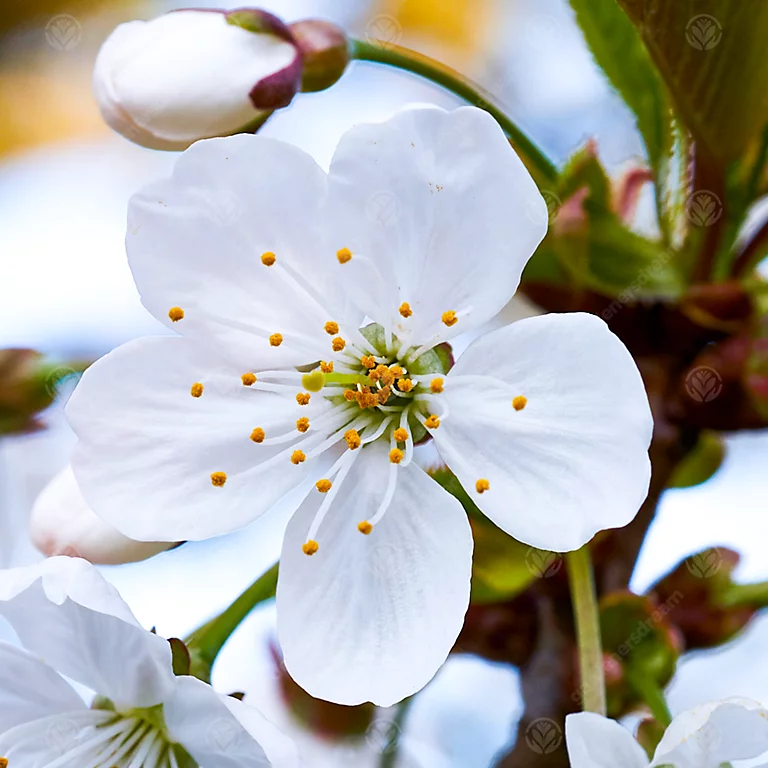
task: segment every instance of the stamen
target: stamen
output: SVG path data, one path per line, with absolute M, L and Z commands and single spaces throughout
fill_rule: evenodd
M 249 373 L 242 374 L 241 379 L 244 386 L 252 386 L 257 381 L 257 377 L 252 373 Z
M 408 302 L 403 302 L 399 308 L 399 312 L 402 317 L 407 318 L 412 317 L 413 313 L 410 306 Z
M 430 388 L 433 393 L 442 393 L 444 388 L 444 379 L 439 377 L 432 380 L 430 384 Z
M 361 441 L 360 435 L 356 429 L 350 429 L 344 434 L 344 438 L 350 450 L 355 450 L 360 447 Z
M 262 443 L 265 438 L 265 432 L 262 428 L 258 427 L 251 432 L 250 438 L 253 442 L 258 443 Z
M 325 374 L 333 373 L 334 369 L 334 365 L 333 361 L 327 362 L 321 360 L 320 368 L 321 372 Z
M 306 456 L 302 450 L 297 449 L 292 452 L 291 457 L 291 461 L 294 465 L 298 465 L 306 460 Z
M 332 342 L 332 347 L 333 351 L 338 352 L 342 351 L 346 345 L 346 341 L 340 337 L 335 337 Z
M 358 393 L 356 390 L 349 389 L 344 391 L 344 397 L 346 401 L 351 401 L 355 400 Z
M 400 464 L 404 457 L 403 451 L 397 448 L 391 448 L 389 455 L 389 459 L 392 464 Z
M 269 336 L 269 341 L 270 345 L 274 347 L 278 347 L 282 344 L 283 340 L 283 335 L 279 333 L 275 333 Z
M 379 390 L 377 394 L 378 404 L 383 406 L 387 402 L 391 394 L 391 390 L 390 386 L 384 386 Z
M 387 512 L 390 507 L 396 489 L 397 477 L 397 473 L 398 469 L 395 463 L 391 463 L 390 468 L 387 487 L 381 503 L 374 516 L 368 522 L 372 527 L 379 523 Z
M 458 318 L 455 311 L 451 310 L 443 313 L 441 319 L 444 324 L 449 327 L 454 325 L 458 322 Z
M 437 429 L 440 425 L 440 420 L 436 414 L 431 414 L 424 422 L 424 426 L 430 429 Z
M 329 321 L 325 323 L 324 329 L 326 333 L 332 336 L 339 333 L 339 324 L 333 321 Z
M 204 385 L 199 382 L 195 382 L 191 388 L 190 393 L 193 397 L 197 398 L 201 397 L 204 391 Z
M 215 472 L 211 474 L 211 480 L 212 484 L 216 487 L 223 487 L 227 480 L 227 476 L 225 472 Z
M 514 398 L 512 402 L 513 407 L 516 411 L 520 411 L 526 407 L 528 401 L 525 396 L 519 395 Z
M 0 758 L 0 768 L 7 768 L 9 763 L 7 758 L 1 757 Z
M 310 451 L 307 455 L 308 460 L 320 455 L 344 438 L 347 433 L 351 431 L 362 430 L 371 425 L 371 417 L 367 414 L 355 418 L 351 416 L 351 411 L 347 410 L 344 416 L 349 416 L 329 437 Z M 352 448 L 348 441 L 348 447 Z
M 173 323 L 177 322 L 183 319 L 185 315 L 184 310 L 180 307 L 173 307 L 168 311 L 168 316 Z M 0 768 L 4 768 L 1 763 Z
M 297 403 L 302 406 L 305 406 L 309 404 L 311 397 L 310 393 L 306 392 L 304 393 L 297 393 L 296 398 Z
M 400 427 L 393 432 L 393 436 L 396 442 L 404 442 L 408 439 L 409 433 L 405 428 Z
M 355 393 L 355 398 L 358 404 L 361 409 L 371 408 L 375 408 L 380 404 L 378 395 L 371 392 L 369 387 L 363 387 L 361 390 Z
M 314 555 L 318 551 L 319 547 L 317 542 L 313 540 L 309 540 L 302 545 L 302 550 L 305 555 L 310 556 Z
M 403 376 L 405 372 L 403 368 L 399 365 L 395 364 L 390 367 L 389 369 L 392 374 L 396 379 Z
M 308 417 L 300 417 L 296 422 L 296 426 L 297 430 L 301 433 L 306 433 L 310 427 L 310 423 Z
M 316 486 L 317 490 L 321 493 L 327 493 L 332 487 L 332 482 L 328 479 L 321 479 L 317 481 Z
M 337 251 L 337 258 L 340 264 L 344 264 L 349 262 L 352 258 L 352 254 L 351 250 L 345 247 Z
M 275 264 L 276 260 L 276 255 L 272 252 L 266 252 L 261 255 L 261 261 L 264 265 L 269 267 Z
M 371 369 L 375 368 L 377 364 L 374 356 L 370 355 L 367 355 L 362 357 L 361 361 L 362 365 L 366 368 Z
M 479 495 L 490 489 L 490 484 L 488 479 L 482 478 L 476 481 L 476 490 Z
M 367 521 L 361 521 L 357 527 L 359 532 L 365 535 L 370 535 L 373 529 L 373 525 Z M 1 764 L 0 768 L 2 768 Z
M 382 421 L 374 432 L 370 435 L 366 434 L 362 440 L 362 444 L 365 445 L 375 441 L 388 429 L 390 424 L 394 420 L 394 416 L 389 416 Z
M 398 390 L 407 393 L 412 391 L 414 387 L 414 382 L 410 379 L 399 379 L 396 384 Z

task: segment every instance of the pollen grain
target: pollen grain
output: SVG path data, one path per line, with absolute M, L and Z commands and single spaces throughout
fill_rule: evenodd
M 317 542 L 313 540 L 309 540 L 302 545 L 302 550 L 305 555 L 310 556 L 314 555 L 318 551 L 319 547 Z
M 173 307 L 168 311 L 168 316 L 173 323 L 177 322 L 183 319 L 185 315 L 184 311 L 181 307 Z
M 389 459 L 391 463 L 396 464 L 400 464 L 404 457 L 404 452 L 397 448 L 392 448 L 389 454 Z
M 336 335 L 339 331 L 339 324 L 333 321 L 329 321 L 325 323 L 324 328 L 325 332 L 330 335 Z
M 337 251 L 336 255 L 338 260 L 340 264 L 346 264 L 351 260 L 353 255 L 350 249 L 345 247 Z
M 475 485 L 477 493 L 481 494 L 490 489 L 490 484 L 488 479 L 482 478 L 477 480 Z
M 265 266 L 270 267 L 275 264 L 276 260 L 276 255 L 272 252 L 266 252 L 261 255 L 261 261 Z
M 301 433 L 305 433 L 309 430 L 310 426 L 310 420 L 306 417 L 300 417 L 296 422 L 296 426 L 297 430 Z
M 525 396 L 520 395 L 515 397 L 512 401 L 513 408 L 517 411 L 523 410 L 526 406 L 528 401 Z
M 354 450 L 360 447 L 361 443 L 361 439 L 359 433 L 354 429 L 350 429 L 345 433 L 344 438 L 350 450 Z
M 252 386 L 257 381 L 257 377 L 252 373 L 248 372 L 241 376 L 241 380 L 244 386 Z
M 407 318 L 411 317 L 414 314 L 408 302 L 403 302 L 399 308 L 399 312 L 402 317 Z
M 309 404 L 311 397 L 310 393 L 306 392 L 297 393 L 296 398 L 297 403 L 302 406 L 305 406 Z
M 316 489 L 321 493 L 327 493 L 332 487 L 332 482 L 328 479 L 323 479 L 317 480 L 316 485 Z
M 365 535 L 369 535 L 373 529 L 373 525 L 368 521 L 361 521 L 357 527 L 359 532 Z
M 190 393 L 193 397 L 197 398 L 201 397 L 204 391 L 204 385 L 199 382 L 195 382 L 190 389 Z
M 306 456 L 303 451 L 296 449 L 298 450 L 294 450 L 291 456 L 291 461 L 294 465 L 298 465 L 306 460 Z
M 225 472 L 215 472 L 211 474 L 211 480 L 212 484 L 216 487 L 223 487 L 227 481 L 227 476 Z
M 269 341 L 270 345 L 274 347 L 278 347 L 282 344 L 283 340 L 283 335 L 279 333 L 275 333 L 269 336 Z
M 251 432 L 250 438 L 253 442 L 258 443 L 262 443 L 266 437 L 264 429 L 257 427 Z
M 454 325 L 458 322 L 458 318 L 455 311 L 451 310 L 443 313 L 441 318 L 443 323 L 447 326 L 450 327 Z
M 437 415 L 433 414 L 425 420 L 424 425 L 429 429 L 437 429 L 440 425 L 440 420 Z

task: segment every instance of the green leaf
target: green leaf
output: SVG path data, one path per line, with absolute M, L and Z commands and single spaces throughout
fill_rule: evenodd
M 670 481 L 670 487 L 677 488 L 688 488 L 704 483 L 712 477 L 720 467 L 725 456 L 725 444 L 721 436 L 717 433 L 705 431 L 701 434 L 695 447 L 677 467 Z
M 615 0 L 571 0 L 571 4 L 588 45 L 597 63 L 633 113 L 646 147 L 651 165 L 655 170 L 659 168 L 671 145 L 670 132 L 670 117 L 671 111 L 666 87 L 637 30 Z
M 768 35 L 768 4 L 763 0 L 698 0 L 694 2 L 673 2 L 669 0 L 618 0 L 641 35 L 668 88 L 678 114 L 687 128 L 710 156 L 724 165 L 741 156 L 760 135 L 768 122 L 768 57 L 765 52 L 765 40 Z

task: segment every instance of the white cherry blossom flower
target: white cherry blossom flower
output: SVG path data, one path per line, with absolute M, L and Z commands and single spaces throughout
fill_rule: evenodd
M 138 193 L 130 203 L 127 245 L 130 264 L 145 306 L 182 338 L 150 338 L 128 343 L 88 369 L 69 403 L 68 416 L 80 439 L 73 464 L 81 488 L 92 509 L 133 539 L 176 541 L 217 536 L 247 525 L 289 494 L 298 507 L 285 536 L 278 589 L 278 628 L 288 670 L 310 694 L 341 703 L 390 705 L 424 687 L 445 659 L 460 630 L 469 599 L 472 537 L 463 507 L 414 462 L 415 444 L 429 436 L 479 508 L 505 531 L 532 546 L 563 551 L 580 547 L 601 529 L 627 524 L 647 493 L 652 420 L 641 377 L 628 351 L 600 319 L 588 314 L 545 315 L 514 323 L 474 340 L 452 369 L 443 343 L 485 324 L 507 304 L 546 229 L 547 205 L 493 118 L 477 108 L 405 110 L 383 124 L 356 126 L 342 138 L 327 175 L 308 155 L 284 143 L 249 135 L 197 143 L 180 158 L 173 176 Z M 215 200 L 233 200 L 236 215 L 217 216 Z
M 0 571 L 0 614 L 10 621 L 25 649 L 0 642 L 0 763 L 13 768 L 195 768 L 199 765 L 219 768 L 264 768 L 270 765 L 294 766 L 295 751 L 290 743 L 254 709 L 233 698 L 221 695 L 194 677 L 174 675 L 169 642 L 141 627 L 113 587 L 90 564 L 80 559 L 56 557 L 25 568 Z M 65 677 L 96 693 L 90 708 Z
M 652 761 L 648 760 L 644 751 L 628 731 L 616 722 L 592 713 L 580 713 L 566 717 L 566 739 L 571 768 L 661 768 L 666 765 L 675 768 L 718 768 L 729 761 L 756 758 L 768 750 L 768 710 L 752 700 L 740 698 L 731 698 L 721 701 L 710 702 L 682 713 L 673 719 L 657 747 Z

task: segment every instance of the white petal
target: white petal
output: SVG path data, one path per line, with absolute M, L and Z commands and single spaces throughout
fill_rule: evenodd
M 351 289 L 367 300 L 366 313 L 385 326 L 391 320 L 398 335 L 423 345 L 437 335 L 446 340 L 485 323 L 504 307 L 517 288 L 523 268 L 546 233 L 547 215 L 544 199 L 494 119 L 481 109 L 463 108 L 450 112 L 435 108 L 406 109 L 384 123 L 356 126 L 342 137 L 333 159 L 329 177 L 331 214 L 338 248 L 346 247 L 369 260 L 353 259 L 338 269 L 339 276 L 347 275 Z M 460 312 L 472 309 L 449 329 L 440 319 L 446 311 Z M 410 303 L 414 315 L 405 321 L 397 311 L 402 301 Z
M 60 557 L 45 560 L 33 566 L 0 572 L 0 614 L 10 621 L 25 648 L 38 655 L 62 674 L 109 698 L 120 708 L 153 706 L 161 701 L 172 677 L 170 649 L 167 641 L 141 628 L 118 593 L 91 564 L 79 559 Z
M 679 714 L 669 726 L 657 748 L 653 762 L 654 766 L 672 763 L 678 768 L 718 768 L 722 763 L 734 760 L 755 758 L 761 756 L 768 748 L 768 711 L 752 699 L 732 698 L 722 701 L 711 702 Z
M 317 469 L 310 460 L 297 466 L 290 463 L 291 444 L 260 445 L 249 439 L 254 428 L 261 427 L 269 437 L 296 431 L 296 418 L 313 413 L 308 408 L 324 408 L 322 397 L 302 409 L 291 390 L 284 395 L 243 386 L 240 371 L 214 358 L 199 355 L 195 344 L 185 339 L 163 337 L 137 340 L 115 350 L 87 370 L 69 402 L 66 414 L 80 440 L 73 457 L 73 468 L 83 495 L 94 511 L 126 535 L 138 540 L 198 540 L 237 530 L 252 522 Z M 228 476 L 224 487 L 213 486 L 211 474 L 222 471 Z M 204 384 L 203 395 L 195 398 L 189 392 L 195 382 Z M 286 450 L 287 454 L 270 466 L 264 462 Z
M 17 647 L 4 643 L 0 643 L 0 734 L 18 725 L 59 713 L 85 708 L 85 704 L 70 685 L 54 670 L 38 658 Z
M 651 469 L 647 453 L 653 425 L 643 381 L 629 352 L 598 317 L 577 313 L 528 318 L 483 336 L 471 345 L 445 379 L 445 392 L 431 399 L 430 406 L 439 416 L 447 406 L 450 413 L 433 433 L 439 452 L 483 512 L 509 534 L 530 545 L 552 551 L 568 551 L 580 547 L 602 529 L 620 527 L 632 521 L 647 493 Z M 488 479 L 491 489 L 482 494 L 475 492 L 478 479 Z M 511 402 L 519 395 L 527 398 L 527 405 L 517 412 Z
M 62 759 L 68 753 L 70 758 L 57 763 L 57 768 L 83 768 L 91 762 L 88 758 L 98 752 L 100 747 L 108 742 L 108 735 L 104 732 L 105 723 L 113 717 L 113 713 L 82 708 L 64 711 L 21 724 L 7 731 L 0 731 L 0 755 L 6 757 L 11 768 L 42 768 Z M 90 742 L 93 746 L 84 753 L 80 748 Z
M 187 337 L 202 338 L 218 352 L 248 370 L 307 364 L 333 358 L 332 339 L 323 329 L 327 321 L 347 321 L 335 307 L 327 264 L 319 258 L 323 233 L 318 209 L 326 190 L 325 174 L 310 156 L 295 147 L 267 138 L 244 135 L 196 143 L 179 158 L 172 177 L 147 187 L 130 200 L 126 243 L 130 265 L 145 306 L 162 322 Z M 182 307 L 185 317 L 173 323 L 168 317 L 171 307 Z M 274 253 L 277 262 L 267 267 L 260 259 L 267 252 Z M 284 341 L 278 346 L 271 346 L 269 337 L 280 332 Z M 356 331 L 360 314 L 356 312 L 353 324 Z
M 166 550 L 171 546 L 166 542 L 138 542 L 124 536 L 94 513 L 83 498 L 71 468 L 67 467 L 46 486 L 36 500 L 31 513 L 31 536 L 36 547 L 47 556 L 64 555 L 83 558 L 93 563 L 104 564 L 119 564 L 140 561 Z
M 224 697 L 215 692 L 210 686 L 192 677 L 180 677 L 175 680 L 173 694 L 164 702 L 164 714 L 167 727 L 172 739 L 181 744 L 199 764 L 224 768 L 268 768 L 270 763 L 263 749 L 239 720 L 232 713 Z
M 584 712 L 566 716 L 566 739 L 571 768 L 648 768 L 649 762 L 642 748 L 627 730 L 614 721 L 593 713 Z
M 249 94 L 261 80 L 290 67 L 297 57 L 297 50 L 291 43 L 269 34 L 255 34 L 228 23 L 223 13 L 186 10 L 165 15 L 148 22 L 136 21 L 120 25 L 102 45 L 94 70 L 94 91 L 106 122 L 117 131 L 140 144 L 158 149 L 183 149 L 197 139 L 231 133 L 244 128 L 259 116 Z
M 346 705 L 370 701 L 387 707 L 418 691 L 429 682 L 445 660 L 461 628 L 468 604 L 473 540 L 467 518 L 459 502 L 413 464 L 398 468 L 398 481 L 390 510 L 369 536 L 361 535 L 356 525 L 375 512 L 385 492 L 389 468 L 387 443 L 379 441 L 364 448 L 343 484 L 317 536 L 319 551 L 309 558 L 301 550 L 319 502 L 315 495 L 308 498 L 289 523 L 283 546 L 277 596 L 279 636 L 287 667 L 293 678 L 313 696 Z

